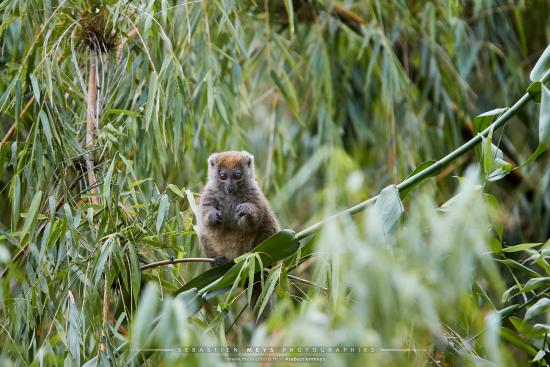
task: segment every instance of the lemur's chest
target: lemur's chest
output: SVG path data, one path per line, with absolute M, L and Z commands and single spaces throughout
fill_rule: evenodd
M 237 226 L 237 221 L 236 208 L 241 202 L 236 198 L 232 196 L 227 196 L 223 201 L 219 203 L 219 210 L 222 216 L 223 222 L 222 227 L 225 229 L 235 229 Z

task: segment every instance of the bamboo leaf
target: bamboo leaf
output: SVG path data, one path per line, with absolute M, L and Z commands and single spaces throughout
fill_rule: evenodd
M 43 131 L 46 137 L 47 142 L 49 147 L 51 148 L 52 146 L 52 132 L 49 120 L 46 114 L 42 109 L 39 113 L 39 117 L 42 123 Z
M 183 199 L 187 198 L 186 197 L 182 191 L 175 185 L 171 184 L 170 184 L 166 187 L 169 189 L 177 195 Z
M 548 45 L 543 53 L 535 65 L 530 74 L 530 79 L 533 81 L 540 81 L 548 70 L 550 70 L 550 45 Z
M 539 118 L 539 145 L 543 146 L 547 150 L 550 146 L 550 90 L 546 86 L 542 86 L 541 97 L 540 113 Z
M 203 299 L 198 293 L 197 288 L 192 288 L 182 292 L 175 297 L 182 300 L 185 306 L 188 313 L 192 315 L 198 312 L 202 307 L 203 303 Z
M 268 303 L 273 292 L 276 284 L 280 277 L 281 271 L 282 266 L 280 265 L 275 268 L 271 270 L 266 281 L 265 287 L 263 285 L 262 291 L 258 300 L 258 304 L 261 302 L 257 317 L 258 321 Z M 248 287 L 251 288 L 253 287 Z
M 24 223 L 23 228 L 21 232 L 21 238 L 23 239 L 33 228 L 35 224 L 39 208 L 41 203 L 42 197 L 42 191 L 38 191 L 34 196 L 32 201 Z
M 509 253 L 522 251 L 536 247 L 542 245 L 542 243 L 523 243 L 525 244 L 521 244 L 513 246 L 503 248 L 503 252 L 505 252 Z
M 16 229 L 19 219 L 20 209 L 21 187 L 21 181 L 19 175 L 16 175 L 13 181 L 12 186 L 12 228 Z
M 542 286 L 546 286 L 550 285 L 550 277 L 541 277 L 539 278 L 531 278 L 524 286 L 521 291 L 521 293 L 526 293 L 534 290 Z
M 164 223 L 165 217 L 168 212 L 169 208 L 169 199 L 167 195 L 163 194 L 160 199 L 159 209 L 157 214 L 156 225 L 156 232 L 159 234 L 161 230 Z
M 80 349 L 81 339 L 79 323 L 80 315 L 73 295 L 69 290 L 69 304 L 68 306 L 69 310 L 67 332 L 67 339 L 69 350 L 71 354 L 76 365 L 80 365 Z
M 158 88 L 158 77 L 157 73 L 153 72 L 151 74 L 148 92 L 147 98 L 147 102 L 145 108 L 145 130 L 147 131 L 151 122 L 153 112 L 156 108 L 156 99 Z
M 374 207 L 375 212 L 380 216 L 381 222 L 383 225 L 384 232 L 386 236 L 390 233 L 394 226 L 401 216 L 404 211 L 403 205 L 400 198 L 399 192 L 395 185 L 390 185 L 381 191 Z
M 473 120 L 473 128 L 475 134 L 481 132 L 494 122 L 494 120 L 508 109 L 507 107 L 505 108 L 499 108 L 491 110 L 477 116 Z
M 527 92 L 533 96 L 533 101 L 537 102 L 535 103 L 540 103 L 541 101 L 541 96 L 542 84 L 539 80 L 530 84 L 527 90 Z
M 116 155 L 112 160 L 106 175 L 104 179 L 103 191 L 103 195 L 108 207 L 111 207 L 112 205 L 111 190 L 112 178 L 114 170 L 115 160 Z
M 539 300 L 536 303 L 528 309 L 525 314 L 524 320 L 528 320 L 550 309 L 550 298 L 543 298 Z

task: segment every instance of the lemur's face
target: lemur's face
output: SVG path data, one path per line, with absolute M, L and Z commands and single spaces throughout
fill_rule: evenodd
M 248 185 L 254 178 L 253 156 L 246 152 L 239 152 L 229 151 L 212 154 L 208 160 L 209 174 L 209 179 L 217 183 L 217 186 L 227 194 L 235 194 Z

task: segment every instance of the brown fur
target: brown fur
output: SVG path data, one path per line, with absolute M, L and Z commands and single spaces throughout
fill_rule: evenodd
M 201 197 L 202 224 L 200 232 L 200 241 L 206 255 L 210 257 L 225 257 L 229 259 L 233 259 L 251 250 L 265 239 L 281 229 L 267 201 L 256 182 L 254 171 L 253 156 L 246 152 L 229 151 L 213 154 L 208 160 L 208 182 Z M 235 174 L 240 174 L 240 179 L 234 179 Z M 226 176 L 225 180 L 220 179 L 222 174 Z
M 241 152 L 230 151 L 228 152 L 224 152 L 223 154 L 219 154 L 216 158 L 216 160 L 220 167 L 227 168 L 234 168 L 243 163 L 243 157 L 241 153 Z

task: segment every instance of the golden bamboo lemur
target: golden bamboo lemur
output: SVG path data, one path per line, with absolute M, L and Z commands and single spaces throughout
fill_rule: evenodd
M 202 224 L 199 238 L 205 255 L 215 259 L 213 265 L 220 265 L 250 251 L 264 240 L 280 230 L 280 226 L 256 180 L 254 170 L 254 157 L 247 152 L 228 151 L 212 154 L 208 160 L 208 181 L 201 197 L 200 204 L 202 215 Z M 255 284 L 250 307 L 254 309 L 261 291 L 261 286 Z M 269 312 L 270 304 L 266 312 Z
M 280 230 L 280 226 L 259 186 L 255 178 L 253 156 L 247 152 L 228 151 L 212 154 L 208 160 L 208 181 L 201 197 L 200 205 L 202 213 L 202 226 L 200 236 L 200 241 L 206 256 L 216 258 L 215 265 L 231 260 L 249 251 L 268 237 Z

